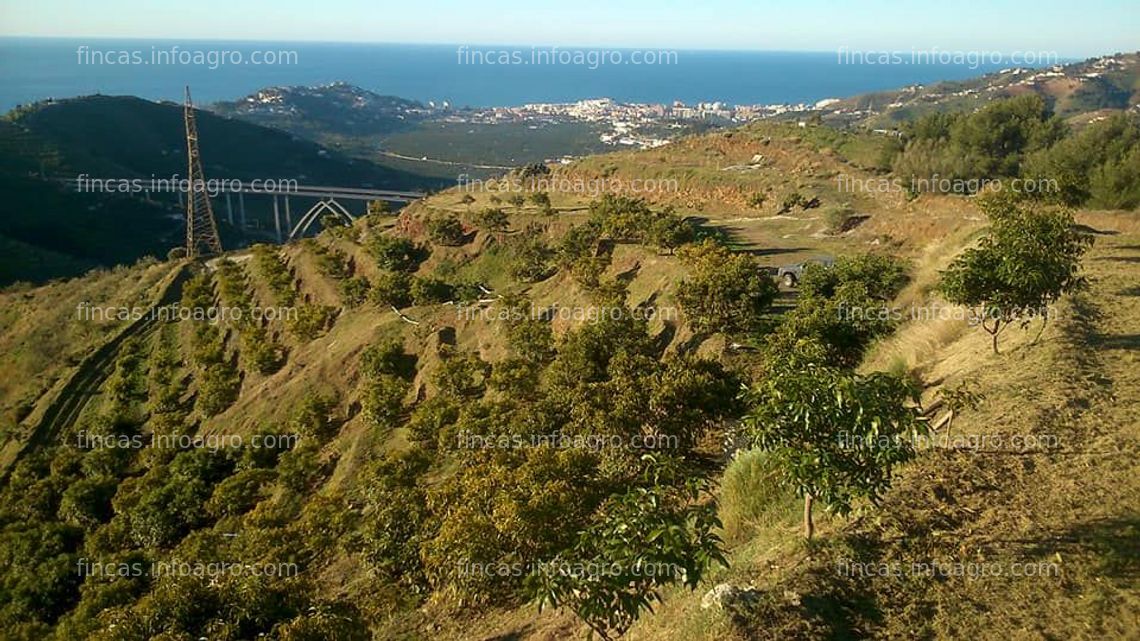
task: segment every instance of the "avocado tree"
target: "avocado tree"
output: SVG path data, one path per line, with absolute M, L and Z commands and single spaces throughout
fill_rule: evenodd
M 928 430 L 917 409 L 918 390 L 906 379 L 883 373 L 861 376 L 843 368 L 820 364 L 816 359 L 805 357 L 802 347 L 800 352 L 771 359 L 768 373 L 743 394 L 750 408 L 742 420 L 743 429 L 756 446 L 771 453 L 784 474 L 784 482 L 804 497 L 804 536 L 811 540 L 813 533 L 812 509 L 815 498 L 823 501 L 828 511 L 846 516 L 856 498 L 867 498 L 874 504 L 890 486 L 893 467 L 911 459 L 915 453 L 915 439 Z
M 567 606 L 603 640 L 619 638 L 637 620 L 643 610 L 652 610 L 652 603 L 660 601 L 659 589 L 678 582 L 693 590 L 713 564 L 728 565 L 721 549 L 721 540 L 715 532 L 721 525 L 716 515 L 716 502 L 700 502 L 702 484 L 694 479 L 682 491 L 667 491 L 659 486 L 635 488 L 610 500 L 601 510 L 598 521 L 580 533 L 576 544 L 568 551 L 543 564 L 528 579 L 527 587 L 540 606 Z
M 736 333 L 756 329 L 778 292 L 773 280 L 760 268 L 750 256 L 735 253 L 711 240 L 685 245 L 679 253 L 682 259 L 691 269 L 691 276 L 681 283 L 677 293 L 677 299 L 698 331 Z
M 982 208 L 992 221 L 990 229 L 977 246 L 967 250 L 942 273 L 940 290 L 950 302 L 970 307 L 983 329 L 991 335 L 993 352 L 998 354 L 998 334 L 1017 321 L 1024 329 L 1037 316 L 1042 316 L 1042 332 L 1048 319 L 1049 306 L 1065 294 L 1083 286 L 1085 279 L 1079 275 L 1081 258 L 1092 243 L 1092 236 L 1075 229 L 1072 212 L 1024 205 L 1008 195 L 1002 194 L 982 201 Z

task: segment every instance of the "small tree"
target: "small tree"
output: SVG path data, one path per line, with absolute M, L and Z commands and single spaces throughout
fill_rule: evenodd
M 749 256 L 735 253 L 709 239 L 699 244 L 686 245 L 681 253 L 682 259 L 692 267 L 692 276 L 681 283 L 677 293 L 677 299 L 699 331 L 722 332 L 728 333 L 746 331 L 758 327 L 763 314 L 778 294 L 777 287 L 771 278 L 759 268 Z
M 969 381 L 962 381 L 957 386 L 941 390 L 941 397 L 949 412 L 946 427 L 947 438 L 949 438 L 954 420 L 958 413 L 967 410 L 976 410 L 984 398 L 984 393 L 975 391 Z
M 548 192 L 535 192 L 530 197 L 531 202 L 541 210 L 544 214 L 548 215 L 553 213 L 551 201 Z
M 374 281 L 370 297 L 373 302 L 380 305 L 400 308 L 408 306 L 412 301 L 410 290 L 412 282 L 410 277 L 405 273 L 388 271 L 378 275 Z
M 521 210 L 526 201 L 525 197 L 520 193 L 515 193 L 507 197 L 507 202 L 512 205 L 517 209 Z
M 463 244 L 465 235 L 462 224 L 456 216 L 452 215 L 446 215 L 429 219 L 426 224 L 427 231 L 430 238 L 436 244 L 448 246 L 457 246 Z
M 469 209 L 471 204 L 475 202 L 476 199 L 470 194 L 465 193 L 460 199 L 460 203 L 464 205 Z
M 680 583 L 693 590 L 713 564 L 728 565 L 720 546 L 722 541 L 714 531 L 722 526 L 716 516 L 716 502 L 699 502 L 702 486 L 694 481 L 677 497 L 672 497 L 660 487 L 636 488 L 614 499 L 603 508 L 601 518 L 596 524 L 579 534 L 579 540 L 571 550 L 542 565 L 539 571 L 529 577 L 527 587 L 541 606 L 567 606 L 603 640 L 619 638 L 637 620 L 643 610 L 652 610 L 652 603 L 660 601 L 659 590 L 666 585 Z
M 660 248 L 668 250 L 671 255 L 677 248 L 696 239 L 696 229 L 689 222 L 670 212 L 655 219 L 647 233 L 649 240 Z
M 1024 329 L 1037 315 L 1042 316 L 1042 332 L 1048 319 L 1049 306 L 1064 294 L 1082 287 L 1086 280 L 1079 275 L 1081 258 L 1092 243 L 1092 236 L 1075 229 L 1072 213 L 1065 210 L 1050 210 L 1022 205 L 1006 193 L 982 200 L 982 208 L 992 221 L 991 228 L 976 247 L 967 250 L 942 273 L 941 292 L 950 302 L 971 308 L 985 331 L 991 335 L 993 352 L 998 354 L 998 334 L 1012 323 L 1019 322 Z
M 493 233 L 500 233 L 506 231 L 509 226 L 509 217 L 502 209 L 496 208 L 485 208 L 475 214 L 474 221 L 477 227 L 486 231 Z
M 369 252 L 375 259 L 378 267 L 389 270 L 402 271 L 414 271 L 424 258 L 425 251 L 407 238 L 378 234 L 371 238 L 367 246 Z
M 769 373 L 744 394 L 751 408 L 741 423 L 755 445 L 772 453 L 778 466 L 784 471 L 784 482 L 804 497 L 804 536 L 810 540 L 813 534 L 812 508 L 815 498 L 823 501 L 829 511 L 846 516 L 858 496 L 868 498 L 874 504 L 890 486 L 893 467 L 911 459 L 915 453 L 914 440 L 926 432 L 926 423 L 920 419 L 916 405 L 919 391 L 903 378 L 881 373 L 862 376 L 840 368 L 821 365 L 802 351 L 770 359 Z

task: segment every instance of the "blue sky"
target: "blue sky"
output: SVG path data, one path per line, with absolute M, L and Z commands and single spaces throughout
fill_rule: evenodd
M 170 0 L 0 0 L 0 35 L 198 39 L 540 45 L 698 49 L 833 51 L 843 46 L 864 50 L 938 49 L 960 51 L 1053 51 L 1066 58 L 1140 49 L 1140 0 L 1049 0 L 1011 2 L 1006 0 L 934 0 L 927 2 L 876 0 L 564 0 L 195 0 L 183 3 Z

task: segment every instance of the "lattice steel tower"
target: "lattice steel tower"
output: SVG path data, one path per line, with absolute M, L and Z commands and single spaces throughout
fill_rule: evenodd
M 188 155 L 188 167 L 189 190 L 187 194 L 186 225 L 186 255 L 190 258 L 220 254 L 222 249 L 201 163 L 196 122 L 189 87 L 186 86 L 184 113 Z

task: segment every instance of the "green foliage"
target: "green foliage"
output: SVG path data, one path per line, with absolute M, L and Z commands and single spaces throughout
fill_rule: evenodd
M 289 306 L 293 304 L 296 298 L 297 292 L 292 275 L 281 258 L 276 247 L 259 244 L 252 247 L 254 265 L 263 280 L 268 284 L 274 295 L 278 305 Z
M 550 324 L 540 318 L 536 318 L 531 312 L 529 301 L 522 299 L 514 302 L 511 311 L 512 322 L 507 326 L 507 337 L 508 343 L 514 353 L 524 361 L 537 364 L 550 362 L 555 354 L 553 334 Z
M 490 372 L 488 364 L 481 360 L 477 353 L 457 351 L 449 348 L 441 351 L 441 362 L 437 370 L 431 374 L 430 380 L 440 393 L 458 398 L 472 398 L 480 396 L 485 389 L 486 379 Z
M 400 272 L 413 272 L 426 257 L 426 251 L 408 239 L 400 237 L 381 234 L 375 234 L 370 239 L 367 245 L 368 252 L 375 258 L 378 267 L 382 269 Z
M 506 231 L 509 227 L 509 217 L 502 209 L 496 208 L 486 208 L 474 214 L 474 220 L 475 224 L 478 228 L 488 232 L 498 233 Z
M 298 446 L 281 456 L 277 468 L 279 481 L 282 486 L 290 491 L 303 494 L 310 491 L 331 471 L 322 463 L 320 455 L 320 446 L 315 440 L 303 440 Z
M 386 455 L 378 459 L 367 471 L 360 491 L 365 505 L 356 546 L 360 547 L 369 566 L 385 580 L 409 587 L 420 587 L 426 583 L 419 551 L 428 531 L 425 526 L 429 518 L 425 488 L 419 481 L 430 465 L 431 459 L 423 450 L 412 449 Z
M 1140 119 L 1133 115 L 1118 114 L 1101 121 L 1092 123 L 1047 149 L 1034 152 L 1026 158 L 1024 171 L 1026 178 L 1039 182 L 1056 181 L 1056 192 L 1041 194 L 1070 206 L 1086 204 L 1094 208 L 1127 209 L 1140 206 Z
M 905 148 L 894 160 L 893 169 L 898 176 L 911 184 L 915 190 L 938 189 L 947 181 L 993 180 L 1020 175 L 1021 164 L 1026 155 L 1047 148 L 1065 135 L 1065 124 L 1053 115 L 1042 98 L 1034 94 L 1003 100 L 994 101 L 974 113 L 930 114 L 903 128 L 907 142 Z
M 428 305 L 442 303 L 453 300 L 455 293 L 454 288 L 445 281 L 429 276 L 424 277 L 413 277 L 409 290 L 414 305 Z
M 427 219 L 425 226 L 429 237 L 434 244 L 446 246 L 460 246 L 466 241 L 463 226 L 459 219 L 451 213 L 440 216 L 434 216 Z
M 298 338 L 305 341 L 312 340 L 327 330 L 331 325 L 338 311 L 336 307 L 314 303 L 306 303 L 297 307 L 295 316 L 290 318 L 287 322 L 288 327 Z
M 338 400 L 334 395 L 315 392 L 309 392 L 304 396 L 291 415 L 289 424 L 292 432 L 319 442 L 323 442 L 335 436 L 340 426 L 337 410 Z
M 371 286 L 368 280 L 362 276 L 356 276 L 345 279 L 339 283 L 339 288 L 341 296 L 344 301 L 345 305 L 351 308 L 358 307 L 367 301 Z
M 907 263 L 903 260 L 885 253 L 866 253 L 840 257 L 830 266 L 814 263 L 807 266 L 802 276 L 799 287 L 801 296 L 812 297 L 834 298 L 842 293 L 847 286 L 858 285 L 870 299 L 878 301 L 889 301 L 895 297 L 910 280 Z
M 525 203 L 526 199 L 524 195 L 520 193 L 514 193 L 506 198 L 506 201 L 517 209 L 521 209 Z
M 799 206 L 807 209 L 806 204 L 809 200 L 797 191 L 786 195 L 782 201 L 778 211 L 779 214 L 783 214 L 791 212 L 795 207 Z
M 763 272 L 750 256 L 735 253 L 709 239 L 700 243 L 687 246 L 681 255 L 682 259 L 691 269 L 691 275 L 679 285 L 676 297 L 698 331 L 732 333 L 755 331 L 761 324 L 765 313 L 778 293 L 777 287 L 769 276 Z
M 222 412 L 236 401 L 240 392 L 241 380 L 240 374 L 231 366 L 227 363 L 213 363 L 205 366 L 198 381 L 197 408 L 206 416 L 213 416 Z
M 387 271 L 380 274 L 374 282 L 370 297 L 373 302 L 379 305 L 402 308 L 412 304 L 411 288 L 412 280 L 406 273 L 394 271 Z
M 415 357 L 405 352 L 401 343 L 395 340 L 386 340 L 368 347 L 361 353 L 361 373 L 367 377 L 377 377 L 383 375 L 390 375 L 408 378 L 414 376 Z
M 252 468 L 240 471 L 227 478 L 217 485 L 204 507 L 207 514 L 216 519 L 228 516 L 234 516 L 246 513 L 262 500 L 268 497 L 271 484 L 276 480 L 277 474 L 275 470 Z
M 277 634 L 280 641 L 368 641 L 372 638 L 367 623 L 355 607 L 345 604 L 322 605 L 308 609 L 304 614 L 300 614 L 279 628 Z
M 0 613 L 7 625 L 19 621 L 52 621 L 66 610 L 75 598 L 81 578 L 76 571 L 76 552 L 80 529 L 60 523 L 28 523 L 17 527 L 7 526 L 0 535 Z
M 116 490 L 117 482 L 113 477 L 82 478 L 69 486 L 62 496 L 59 509 L 59 518 L 68 524 L 88 529 L 109 521 L 112 515 L 111 500 Z
M 438 526 L 420 548 L 425 574 L 434 591 L 461 603 L 476 604 L 505 602 L 520 592 L 529 561 L 551 557 L 573 541 L 574 532 L 585 524 L 588 516 L 602 498 L 602 489 L 595 479 L 593 458 L 586 451 L 543 446 L 488 452 L 470 452 L 454 475 L 428 489 L 427 508 L 439 517 Z
M 545 240 L 541 229 L 535 226 L 529 226 L 511 241 L 512 257 L 510 268 L 511 276 L 516 280 L 523 283 L 534 283 L 545 279 L 554 273 L 556 267 L 553 263 L 554 253 Z
M 741 424 L 756 446 L 768 452 L 783 471 L 786 484 L 806 499 L 805 536 L 811 537 L 810 511 L 812 499 L 821 499 L 830 511 L 844 516 L 852 510 L 854 499 L 863 497 L 875 504 L 890 485 L 893 468 L 915 456 L 915 439 L 926 432 L 926 423 L 920 419 L 916 405 L 919 392 L 908 380 L 881 373 L 861 376 L 844 369 L 802 360 L 779 359 L 773 361 L 765 376 L 746 391 L 745 398 L 750 407 Z
M 530 195 L 530 201 L 541 210 L 543 214 L 550 215 L 554 213 L 549 195 L 547 192 L 543 192 L 535 192 Z
M 434 449 L 438 446 L 441 439 L 446 437 L 450 427 L 458 421 L 460 413 L 460 400 L 448 395 L 434 395 L 416 405 L 406 426 L 409 432 L 409 438 L 424 447 L 430 449 Z
M 396 427 L 399 419 L 403 413 L 403 400 L 411 385 L 405 380 L 394 375 L 382 374 L 364 383 L 362 397 L 362 408 L 365 416 L 374 424 L 381 427 Z
M 665 249 L 672 253 L 678 248 L 697 239 L 697 232 L 693 225 L 678 216 L 669 213 L 655 218 L 647 232 L 646 240 L 661 249 Z
M 982 208 L 991 219 L 991 227 L 978 246 L 967 250 L 942 273 L 940 289 L 950 302 L 972 308 L 981 325 L 992 337 L 992 348 L 997 354 L 999 333 L 1015 321 L 1026 327 L 1034 318 L 1041 317 L 1045 323 L 1050 312 L 1048 307 L 1064 294 L 1079 288 L 1085 283 L 1079 274 L 1081 258 L 1092 243 L 1092 236 L 1074 228 L 1073 214 L 1020 203 L 1006 195 L 983 200 Z
M 179 452 L 168 466 L 152 467 L 130 494 L 121 492 L 115 498 L 115 520 L 123 519 L 129 541 L 136 546 L 146 548 L 161 548 L 173 545 L 192 530 L 206 523 L 208 516 L 204 508 L 205 503 L 212 495 L 214 486 L 233 472 L 234 464 L 224 453 L 200 448 Z
M 716 564 L 727 566 L 716 529 L 720 527 L 714 502 L 700 503 L 700 485 L 692 482 L 679 497 L 657 487 L 637 488 L 611 500 L 601 509 L 598 519 L 581 533 L 572 549 L 556 556 L 532 576 L 528 590 L 541 606 L 567 606 L 602 639 L 613 639 L 623 635 L 642 613 L 661 600 L 660 589 L 677 582 L 693 590 L 708 570 Z
M 893 330 L 897 321 L 888 304 L 909 280 L 906 263 L 887 254 L 867 254 L 840 258 L 832 265 L 811 264 L 804 270 L 800 283 L 800 294 L 795 309 L 784 315 L 776 332 L 767 339 L 769 352 L 786 356 L 806 343 L 819 349 L 821 361 L 837 366 L 852 368 L 858 365 L 871 342 Z
M 303 244 L 313 254 L 318 270 L 323 274 L 335 280 L 340 281 L 351 276 L 351 271 L 348 259 L 345 253 L 334 247 L 326 246 L 313 239 L 304 239 Z M 339 221 L 339 217 L 332 217 Z
M 251 326 L 241 333 L 242 355 L 249 363 L 255 371 L 267 375 L 277 371 L 285 364 L 287 354 L 286 350 L 269 332 L 266 328 L 259 326 Z

